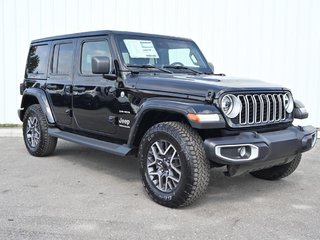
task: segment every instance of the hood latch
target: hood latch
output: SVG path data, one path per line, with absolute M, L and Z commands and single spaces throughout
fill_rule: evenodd
M 214 96 L 214 91 L 212 90 L 208 90 L 205 98 L 205 101 L 211 104 L 213 102 Z

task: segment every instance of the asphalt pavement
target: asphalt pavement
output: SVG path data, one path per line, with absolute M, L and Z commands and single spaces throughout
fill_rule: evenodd
M 304 155 L 301 163 L 295 173 L 285 179 L 278 181 L 269 181 L 257 179 L 249 175 L 232 178 L 224 177 L 222 169 L 212 169 L 210 184 L 206 195 L 189 207 L 181 209 L 171 209 L 163 207 L 151 201 L 145 193 L 140 180 L 137 159 L 119 157 L 94 150 L 60 140 L 53 156 L 42 158 L 33 157 L 27 153 L 21 137 L 0 137 L 0 239 L 60 239 L 227 239 L 320 239 L 320 161 L 319 157 L 320 145 Z

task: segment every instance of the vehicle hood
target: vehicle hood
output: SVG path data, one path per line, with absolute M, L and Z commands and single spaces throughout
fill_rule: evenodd
M 207 92 L 210 90 L 217 94 L 222 92 L 229 91 L 234 91 L 238 92 L 243 91 L 249 91 L 253 90 L 258 91 L 267 91 L 284 90 L 284 88 L 280 86 L 273 84 L 257 80 L 232 77 L 221 76 L 211 75 L 201 75 L 197 76 L 191 75 L 174 74 L 162 75 L 140 75 L 136 83 L 136 88 L 140 90 L 146 90 L 162 92 L 175 93 L 197 96 L 206 96 Z

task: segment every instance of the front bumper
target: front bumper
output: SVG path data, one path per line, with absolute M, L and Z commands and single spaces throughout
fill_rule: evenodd
M 283 164 L 284 164 L 293 160 L 296 154 L 310 150 L 315 145 L 317 137 L 317 131 L 313 126 L 299 127 L 291 126 L 284 130 L 261 133 L 245 131 L 235 136 L 228 136 L 206 139 L 204 142 L 205 149 L 207 157 L 210 161 L 228 166 L 229 175 L 233 176 L 248 172 Z

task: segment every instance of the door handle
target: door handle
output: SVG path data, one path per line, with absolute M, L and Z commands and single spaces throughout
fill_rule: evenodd
M 69 86 L 65 86 L 65 92 L 68 94 L 72 93 L 71 92 L 71 86 L 67 85 Z
M 85 91 L 85 87 L 78 87 L 74 86 L 73 89 L 73 91 Z
M 56 90 L 57 89 L 57 85 L 48 84 L 47 86 L 46 84 L 46 88 L 49 90 Z

